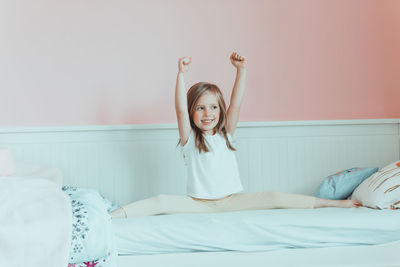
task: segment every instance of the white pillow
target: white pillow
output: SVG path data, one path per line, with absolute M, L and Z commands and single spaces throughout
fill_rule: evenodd
M 397 161 L 381 169 L 377 172 L 361 183 L 354 191 L 351 197 L 352 200 L 356 200 L 360 202 L 367 207 L 381 209 L 400 209 L 400 161 Z
M 53 166 L 48 165 L 38 164 L 22 162 L 16 162 L 15 164 L 16 168 L 16 172 L 11 176 L 19 177 L 44 179 L 55 183 L 61 187 L 62 185 L 62 175 L 61 171 L 57 168 Z

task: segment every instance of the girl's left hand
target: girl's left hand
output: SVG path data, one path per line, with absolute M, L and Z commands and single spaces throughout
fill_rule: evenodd
M 183 57 L 179 59 L 178 64 L 179 72 L 182 72 L 183 73 L 188 71 L 190 63 L 192 62 L 192 58 L 190 57 Z
M 233 52 L 230 57 L 231 62 L 233 66 L 239 69 L 240 68 L 244 68 L 245 66 L 245 57 L 240 56 L 238 53 L 234 52 Z

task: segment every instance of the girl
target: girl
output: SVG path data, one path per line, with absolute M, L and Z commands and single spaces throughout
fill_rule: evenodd
M 362 205 L 352 200 L 330 200 L 317 198 L 309 196 L 289 194 L 273 191 L 246 193 L 240 193 L 242 186 L 234 153 L 235 149 L 232 145 L 232 137 L 235 131 L 244 92 L 246 75 L 245 58 L 234 52 L 230 57 L 230 61 L 236 69 L 236 77 L 229 106 L 227 110 L 221 91 L 216 85 L 204 82 L 197 83 L 190 88 L 186 97 L 185 92 L 184 76 L 193 60 L 189 57 L 180 58 L 178 63 L 179 69 L 176 85 L 175 96 L 175 106 L 180 137 L 179 144 L 188 168 L 188 175 L 187 196 L 181 196 L 159 195 L 155 197 L 135 202 L 111 212 L 111 217 L 132 217 L 162 214 L 183 213 L 218 212 L 259 209 L 287 208 L 358 207 Z

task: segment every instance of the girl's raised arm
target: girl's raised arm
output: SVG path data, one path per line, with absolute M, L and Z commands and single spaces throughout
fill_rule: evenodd
M 184 74 L 188 71 L 189 65 L 192 61 L 191 57 L 184 57 L 179 59 L 178 64 L 179 69 L 176 82 L 175 97 L 175 106 L 178 124 L 179 133 L 180 137 L 180 141 L 182 145 L 185 145 L 189 137 L 191 129 L 190 121 L 187 106 L 187 100 L 185 87 Z
M 234 85 L 232 92 L 231 99 L 229 107 L 227 111 L 227 120 L 226 129 L 229 134 L 233 137 L 239 117 L 240 109 L 244 93 L 246 76 L 245 58 L 241 56 L 234 51 L 230 57 L 232 64 L 237 70 L 236 77 Z

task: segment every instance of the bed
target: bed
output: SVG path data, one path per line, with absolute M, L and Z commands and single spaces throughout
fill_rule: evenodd
M 108 231 L 98 231 L 103 239 L 99 244 L 106 244 L 101 253 L 91 257 L 86 263 L 67 260 L 70 267 L 91 266 L 101 267 L 132 266 L 241 266 L 245 265 L 262 266 L 400 266 L 399 210 L 377 210 L 365 208 L 347 210 L 341 209 L 248 211 L 219 214 L 183 214 L 154 216 L 132 220 L 110 219 L 106 212 L 119 205 L 159 194 L 170 194 L 183 195 L 185 191 L 185 173 L 184 166 L 176 147 L 178 133 L 175 125 L 124 125 L 111 126 L 0 128 L 0 147 L 8 147 L 17 161 L 54 166 L 60 172 L 47 172 L 45 180 L 62 176 L 62 185 L 67 186 L 62 194 L 72 197 L 71 187 L 90 191 L 86 199 L 96 199 L 93 205 L 99 216 L 99 226 Z M 399 136 L 400 120 L 396 119 L 380 120 L 332 121 L 253 123 L 241 123 L 237 130 L 236 139 L 237 155 L 241 177 L 246 191 L 274 190 L 312 195 L 322 179 L 328 175 L 350 167 L 369 166 L 382 167 L 399 159 Z M 155 238 L 145 250 L 142 235 Z M 174 237 L 189 236 L 189 233 L 198 234 L 187 241 L 179 239 L 173 244 Z M 222 230 L 226 231 L 224 244 L 216 243 Z M 256 238 L 272 241 L 255 245 Z M 241 232 L 247 225 L 252 232 Z M 213 242 L 207 233 L 217 238 Z M 158 243 L 158 249 L 151 246 Z M 156 233 L 156 228 L 164 234 Z M 185 222 L 181 226 L 176 222 Z M 97 257 L 105 252 L 104 257 Z M 277 223 L 283 221 L 291 224 Z
M 122 219 L 114 219 L 113 224 L 117 247 L 124 267 L 129 261 L 132 266 L 139 261 L 141 266 L 147 266 L 158 261 L 163 262 L 163 266 L 176 266 L 176 259 L 178 255 L 180 266 L 201 266 L 205 264 L 209 266 L 242 266 L 251 262 L 253 266 L 265 266 L 266 261 L 274 266 L 296 262 L 298 267 L 301 261 L 305 266 L 309 266 L 313 262 L 321 267 L 321 258 L 326 265 L 335 263 L 339 266 L 350 265 L 356 262 L 367 266 L 392 262 L 400 264 L 400 256 L 397 252 L 400 245 L 400 211 L 376 210 L 366 208 L 350 209 L 327 208 L 315 210 L 279 210 L 245 211 L 216 214 L 183 214 L 147 217 L 126 220 Z M 370 253 L 364 260 L 366 248 L 370 249 Z M 383 263 L 381 252 L 384 252 L 385 261 Z M 294 257 L 288 261 L 289 254 Z

